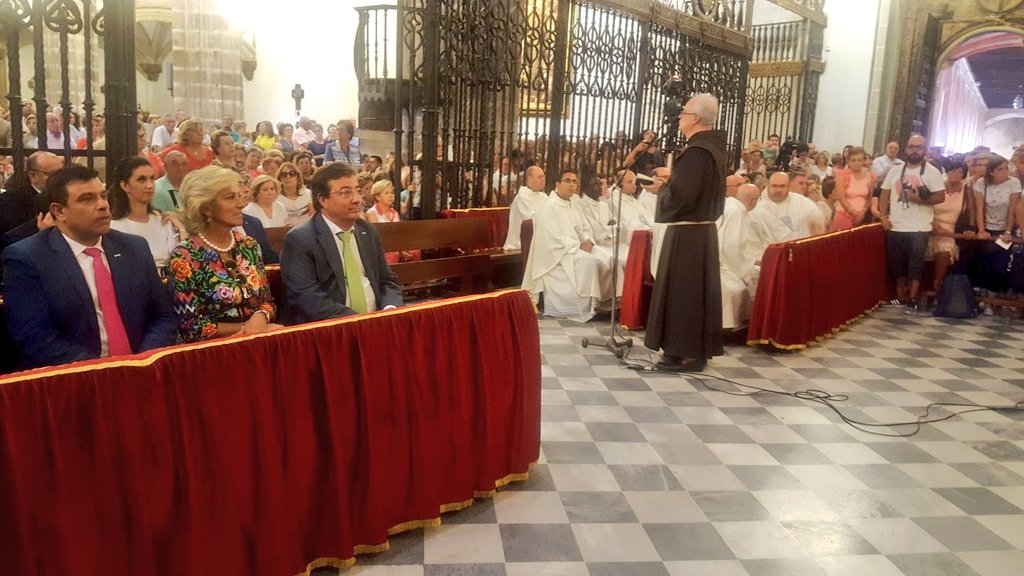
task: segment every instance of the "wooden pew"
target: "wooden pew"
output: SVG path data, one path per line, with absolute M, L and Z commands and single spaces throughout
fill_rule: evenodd
M 267 238 L 272 248 L 279 254 L 282 250 L 284 238 L 287 233 L 290 229 L 289 227 L 280 227 L 276 228 L 264 228 Z
M 454 219 L 423 220 L 376 224 L 386 253 L 418 250 L 437 253 L 440 257 L 411 262 L 403 262 L 390 265 L 407 291 L 443 286 L 456 279 L 460 281 L 459 291 L 468 293 L 487 291 L 492 269 L 492 255 L 496 250 L 489 245 L 491 241 L 490 225 L 485 218 L 462 218 Z
M 492 281 L 496 286 L 519 285 L 526 257 L 518 250 L 506 252 L 494 244 L 492 224 L 486 217 L 465 217 L 452 219 L 420 220 L 376 224 L 386 252 L 417 251 L 440 251 L 442 257 L 427 259 L 421 262 L 408 262 L 391 265 L 404 284 L 416 289 L 444 283 L 444 279 L 461 278 L 473 284 L 468 290 L 475 292 L 486 290 L 494 275 L 499 279 Z M 279 253 L 282 249 L 284 238 L 290 228 L 266 228 L 265 232 L 272 247 Z

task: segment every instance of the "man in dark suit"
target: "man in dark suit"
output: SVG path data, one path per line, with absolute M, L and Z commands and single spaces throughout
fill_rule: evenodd
M 176 320 L 168 293 L 158 277 L 147 242 L 141 237 L 110 230 L 110 213 L 104 188 L 95 170 L 74 164 L 50 176 L 46 189 L 55 225 L 9 247 L 4 252 L 5 305 L 9 331 L 20 351 L 19 364 L 25 368 L 53 365 L 80 360 L 134 353 L 173 344 L 176 340 Z
M 286 294 L 286 316 L 291 323 L 300 323 L 393 308 L 402 304 L 401 285 L 387 263 L 381 241 L 374 227 L 360 218 L 362 198 L 355 172 L 347 164 L 335 163 L 322 167 L 315 175 L 310 184 L 316 215 L 292 229 L 285 238 L 281 254 L 281 272 Z
M 280 263 L 280 256 L 273 248 L 268 238 L 265 230 L 261 222 L 258 218 L 247 214 L 243 214 L 243 229 L 245 234 L 253 238 L 259 244 L 265 265 L 275 265 Z
M 27 159 L 25 179 L 10 187 L 7 191 L 0 195 L 0 235 L 4 234 L 29 220 L 34 219 L 36 215 L 37 196 L 45 189 L 49 176 L 63 167 L 63 160 L 52 153 L 43 151 L 32 153 Z

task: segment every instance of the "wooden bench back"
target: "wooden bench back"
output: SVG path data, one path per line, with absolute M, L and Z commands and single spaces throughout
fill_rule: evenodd
M 451 248 L 460 248 L 465 250 L 484 249 L 489 248 L 491 243 L 490 224 L 486 218 L 461 218 L 455 219 L 420 220 L 391 223 L 380 223 L 376 225 L 381 238 L 385 252 L 389 252 Z
M 282 249 L 284 238 L 290 228 L 286 227 L 278 227 L 274 228 L 265 228 L 264 230 L 267 236 L 268 241 L 271 246 L 276 252 L 280 253 Z

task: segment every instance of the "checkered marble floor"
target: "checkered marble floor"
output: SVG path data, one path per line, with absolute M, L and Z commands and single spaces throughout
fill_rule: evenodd
M 911 439 L 872 436 L 844 424 L 826 407 L 779 395 L 736 396 L 712 391 L 686 377 L 632 372 L 602 348 L 581 348 L 581 339 L 607 333 L 606 325 L 585 325 L 542 319 L 543 381 L 542 459 L 527 482 L 512 486 L 466 510 L 445 516 L 442 527 L 393 536 L 389 553 L 361 558 L 349 574 L 407 576 L 478 575 L 671 576 L 891 576 L 1007 576 L 1024 573 L 1024 415 L 979 412 L 928 426 Z M 956 321 L 904 316 L 899 310 L 880 310 L 833 338 L 802 352 L 772 354 L 754 348 L 732 347 L 709 365 L 707 372 L 741 382 L 793 391 L 815 388 L 850 397 L 841 407 L 851 418 L 879 422 L 914 420 L 927 403 L 941 401 L 1007 405 L 1024 399 L 1024 323 L 997 318 Z M 640 337 L 635 339 L 635 358 L 648 358 Z

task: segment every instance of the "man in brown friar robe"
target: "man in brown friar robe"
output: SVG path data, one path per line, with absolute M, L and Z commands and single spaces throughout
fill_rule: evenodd
M 701 371 L 710 357 L 723 354 L 721 285 L 716 220 L 723 214 L 726 176 L 725 132 L 714 129 L 719 109 L 717 98 L 708 94 L 698 94 L 688 101 L 680 115 L 679 129 L 687 138 L 687 145 L 674 165 L 668 189 L 659 194 L 656 221 L 668 225 L 659 259 L 645 341 L 645 347 L 664 352 L 657 366 L 660 370 L 678 372 Z

